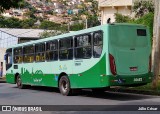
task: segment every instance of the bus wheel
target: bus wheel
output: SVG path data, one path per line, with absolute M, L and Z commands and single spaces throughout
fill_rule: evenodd
M 67 96 L 72 94 L 72 89 L 70 87 L 70 82 L 67 76 L 62 76 L 59 81 L 59 89 L 61 94 Z
M 18 75 L 16 80 L 17 86 L 19 89 L 23 89 L 25 85 L 23 85 L 21 79 L 19 75 Z

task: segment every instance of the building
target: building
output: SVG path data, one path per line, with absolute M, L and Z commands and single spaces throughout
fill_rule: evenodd
M 99 0 L 99 8 L 101 11 L 101 24 L 106 24 L 108 19 L 110 18 L 111 20 L 111 22 L 115 22 L 115 18 L 114 14 L 117 13 L 124 14 L 122 15 L 127 15 L 127 16 L 132 14 L 132 7 L 135 0 Z
M 1 75 L 5 75 L 6 74 L 5 65 L 4 57 L 6 49 L 7 48 L 14 45 L 21 43 L 30 41 L 39 39 L 40 37 L 40 35 L 43 31 L 44 33 L 44 30 L 38 29 L 18 29 L 4 28 L 0 28 L 0 77 L 3 70 L 3 74 Z
M 20 29 L 4 28 L 0 28 L 0 47 L 3 48 L 7 48 L 9 46 L 15 45 L 21 43 L 30 41 L 39 39 L 40 38 L 40 34 L 45 31 L 41 29 Z
M 4 69 L 6 69 L 4 59 L 4 57 L 6 49 L 4 48 L 0 48 L 0 77 L 1 77 L 6 74 L 6 70 Z
M 111 20 L 111 22 L 115 22 L 115 13 L 120 13 L 120 14 L 132 17 L 136 16 L 135 15 L 132 10 L 132 6 L 133 7 L 135 1 L 150 1 L 154 2 L 154 0 L 100 0 L 98 1 L 99 7 L 99 8 L 101 11 L 101 24 L 106 24 L 108 19 L 110 18 Z

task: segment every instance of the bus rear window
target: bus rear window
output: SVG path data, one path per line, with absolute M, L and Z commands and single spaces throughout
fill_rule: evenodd
M 140 36 L 146 36 L 146 30 L 144 29 L 137 29 L 137 35 Z

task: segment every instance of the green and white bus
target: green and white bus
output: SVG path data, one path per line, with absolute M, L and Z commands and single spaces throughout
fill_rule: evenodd
M 111 86 L 134 86 L 143 85 L 148 83 L 152 81 L 151 62 L 151 49 L 150 36 L 149 31 L 147 27 L 142 25 L 124 24 L 107 24 L 99 26 L 74 32 L 38 40 L 20 44 L 11 47 L 6 50 L 5 61 L 6 59 L 6 68 L 7 72 L 6 77 L 6 81 L 9 83 L 17 84 L 18 88 L 23 88 L 29 85 L 35 86 L 39 86 L 58 87 L 62 95 L 68 95 L 72 94 L 73 90 L 78 89 L 82 89 L 87 88 L 95 90 L 104 90 Z

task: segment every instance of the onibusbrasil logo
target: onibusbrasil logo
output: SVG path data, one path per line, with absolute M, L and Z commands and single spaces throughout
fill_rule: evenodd
M 38 106 L 2 106 L 2 111 L 22 111 L 20 112 L 27 111 L 42 111 L 42 108 Z

